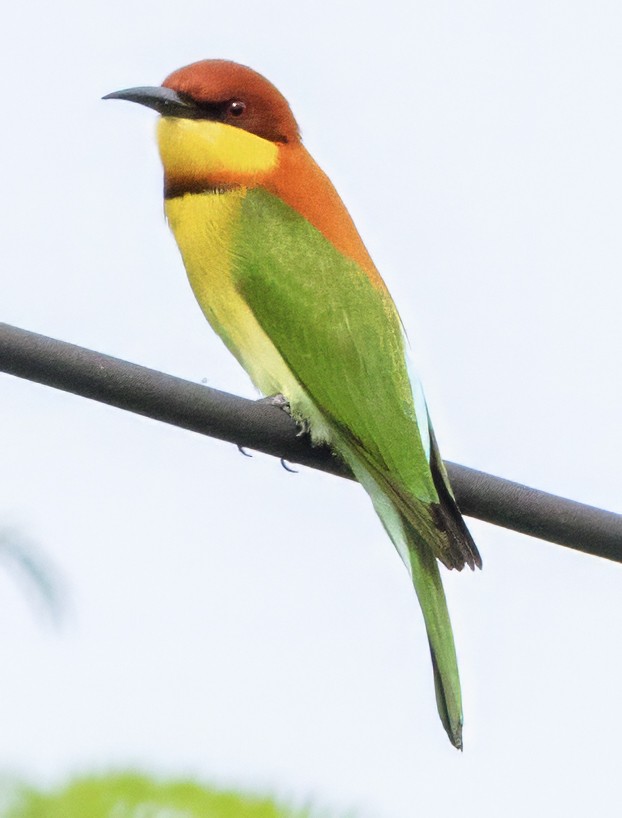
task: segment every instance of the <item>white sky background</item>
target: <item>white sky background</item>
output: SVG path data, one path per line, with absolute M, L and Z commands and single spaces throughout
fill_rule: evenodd
M 161 172 L 153 137 L 155 114 L 130 104 L 99 101 L 102 94 L 129 86 L 158 84 L 171 70 L 203 57 L 225 57 L 249 64 L 269 77 L 290 100 L 310 149 L 341 192 L 399 306 L 411 338 L 445 458 L 620 512 L 622 189 L 622 7 L 616 2 L 417 2 L 284 4 L 273 2 L 58 2 L 7 6 L 3 13 L 2 76 L 1 320 L 250 397 L 254 393 L 245 375 L 211 332 L 194 301 L 161 210 Z M 72 772 L 130 765 L 306 797 L 380 818 L 427 816 L 619 815 L 622 660 L 622 567 L 473 522 L 485 565 L 483 573 L 446 576 L 465 697 L 465 753 L 453 751 L 437 719 L 428 652 L 415 594 L 364 493 L 357 486 L 308 470 L 290 476 L 270 457 L 243 458 L 233 447 L 4 375 L 1 383 L 0 525 L 14 525 L 39 545 L 61 573 L 71 599 L 62 630 L 41 626 L 10 574 L 0 573 L 0 767 L 44 782 L 62 781 Z

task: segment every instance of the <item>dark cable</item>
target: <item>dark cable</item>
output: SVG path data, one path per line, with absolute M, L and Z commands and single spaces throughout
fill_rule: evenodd
M 0 323 L 0 371 L 95 400 L 247 448 L 258 450 L 288 461 L 301 464 L 352 479 L 348 468 L 325 447 L 311 447 L 307 438 L 297 436 L 298 427 L 286 413 L 269 403 L 252 401 L 73 345 Z M 504 527 L 591 554 L 622 562 L 622 515 L 568 500 L 447 461 L 447 467 L 458 504 L 464 514 Z

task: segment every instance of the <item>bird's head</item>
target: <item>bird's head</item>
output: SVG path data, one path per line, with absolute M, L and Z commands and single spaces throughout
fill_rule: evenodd
M 287 101 L 269 81 L 248 67 L 226 60 L 205 60 L 182 68 L 169 75 L 161 86 L 132 88 L 109 94 L 103 99 L 123 99 L 147 106 L 161 114 L 158 130 L 158 142 L 165 173 L 165 189 L 168 196 L 234 185 L 255 184 L 277 167 L 280 148 L 300 142 L 299 130 Z

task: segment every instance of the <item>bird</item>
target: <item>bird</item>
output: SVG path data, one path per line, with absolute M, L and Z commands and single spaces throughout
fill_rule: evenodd
M 336 189 L 303 145 L 299 126 L 286 99 L 268 79 L 249 67 L 227 60 L 209 58 L 173 71 L 160 86 L 128 88 L 103 97 L 131 101 L 158 112 L 157 140 L 164 173 L 164 204 L 166 217 L 177 243 L 194 294 L 208 322 L 249 375 L 257 390 L 289 411 L 316 444 L 327 444 L 345 463 L 368 494 L 385 529 L 409 573 L 422 610 L 431 655 L 437 707 L 445 731 L 454 747 L 463 748 L 463 709 L 456 650 L 438 563 L 450 569 L 482 567 L 481 557 L 458 508 L 434 434 L 422 388 L 409 363 L 408 344 L 397 308 Z

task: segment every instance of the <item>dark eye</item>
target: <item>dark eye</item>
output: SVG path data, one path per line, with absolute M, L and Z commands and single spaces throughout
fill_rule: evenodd
M 242 101 L 238 100 L 234 100 L 229 102 L 226 110 L 228 115 L 235 117 L 241 116 L 245 112 L 247 105 Z

